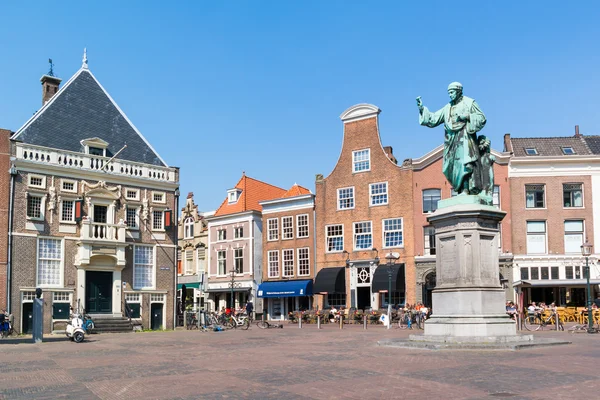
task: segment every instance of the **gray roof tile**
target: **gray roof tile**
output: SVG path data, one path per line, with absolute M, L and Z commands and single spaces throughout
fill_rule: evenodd
M 600 154 L 600 136 L 585 136 L 584 138 L 591 152 L 596 155 Z
M 582 137 L 576 137 L 555 137 L 533 138 L 510 138 L 515 158 L 516 157 L 537 157 L 534 155 L 527 155 L 525 151 L 526 148 L 534 148 L 538 151 L 538 156 L 565 156 L 562 149 L 564 147 L 572 147 L 576 155 L 587 155 L 592 154 Z

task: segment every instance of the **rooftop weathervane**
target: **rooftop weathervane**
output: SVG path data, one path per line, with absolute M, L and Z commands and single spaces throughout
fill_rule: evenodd
M 86 69 L 88 68 L 88 64 L 87 51 L 85 47 L 84 50 L 82 68 Z
M 48 60 L 50 67 L 49 72 L 46 74 L 49 76 L 55 77 L 53 76 L 55 76 L 53 70 L 53 63 L 52 59 L 50 59 Z

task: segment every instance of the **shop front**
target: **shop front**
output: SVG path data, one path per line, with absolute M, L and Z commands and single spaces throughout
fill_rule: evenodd
M 312 307 L 311 300 L 313 293 L 313 280 L 290 280 L 288 281 L 278 281 L 264 282 L 258 286 L 257 297 L 266 299 L 264 306 L 266 307 L 267 319 L 272 320 L 284 320 L 290 312 L 308 310 Z
M 553 302 L 560 307 L 585 307 L 587 304 L 587 295 L 586 291 L 587 281 L 584 279 L 565 279 L 561 280 L 523 280 L 515 282 L 514 286 L 517 293 L 517 298 L 522 307 L 526 307 L 532 302 L 550 304 Z M 596 298 L 599 291 L 600 279 L 590 279 L 591 296 L 592 300 Z
M 380 308 L 384 308 L 388 306 L 388 294 L 391 286 L 391 302 L 392 306 L 403 305 L 405 302 L 405 295 L 406 291 L 405 286 L 405 264 L 392 265 L 382 264 L 378 266 L 373 275 L 372 284 L 371 288 L 373 293 L 377 293 L 379 297 L 379 302 Z
M 332 307 L 338 308 L 347 306 L 346 289 L 346 276 L 345 267 L 327 267 L 320 270 L 316 276 L 313 288 L 313 292 L 323 296 L 323 308 L 328 309 Z

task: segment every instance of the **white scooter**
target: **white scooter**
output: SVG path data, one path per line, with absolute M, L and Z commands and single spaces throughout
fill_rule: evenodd
M 66 329 L 66 333 L 67 337 L 74 341 L 74 342 L 79 343 L 83 342 L 85 335 L 85 331 L 83 328 L 83 320 L 80 315 L 78 311 L 73 313 L 71 307 L 71 318 L 67 324 Z

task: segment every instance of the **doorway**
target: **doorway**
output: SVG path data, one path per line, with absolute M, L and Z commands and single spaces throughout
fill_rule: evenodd
M 432 292 L 436 285 L 436 272 L 431 272 L 425 276 L 425 280 L 422 291 L 422 303 L 428 307 L 432 307 Z
M 371 307 L 371 288 L 367 286 L 362 286 L 364 287 L 357 287 L 357 308 L 362 310 L 367 309 Z
M 96 223 L 107 223 L 107 217 L 108 207 L 103 205 L 94 205 L 93 210 L 94 215 L 93 216 L 93 222 Z
M 151 329 L 154 330 L 161 330 L 163 327 L 163 303 L 152 303 L 151 306 Z
M 32 334 L 33 318 L 33 303 L 22 303 L 22 332 L 20 333 L 27 334 Z
M 86 308 L 86 312 L 91 313 L 112 313 L 112 294 L 113 272 L 86 271 L 86 296 L 85 300 Z

